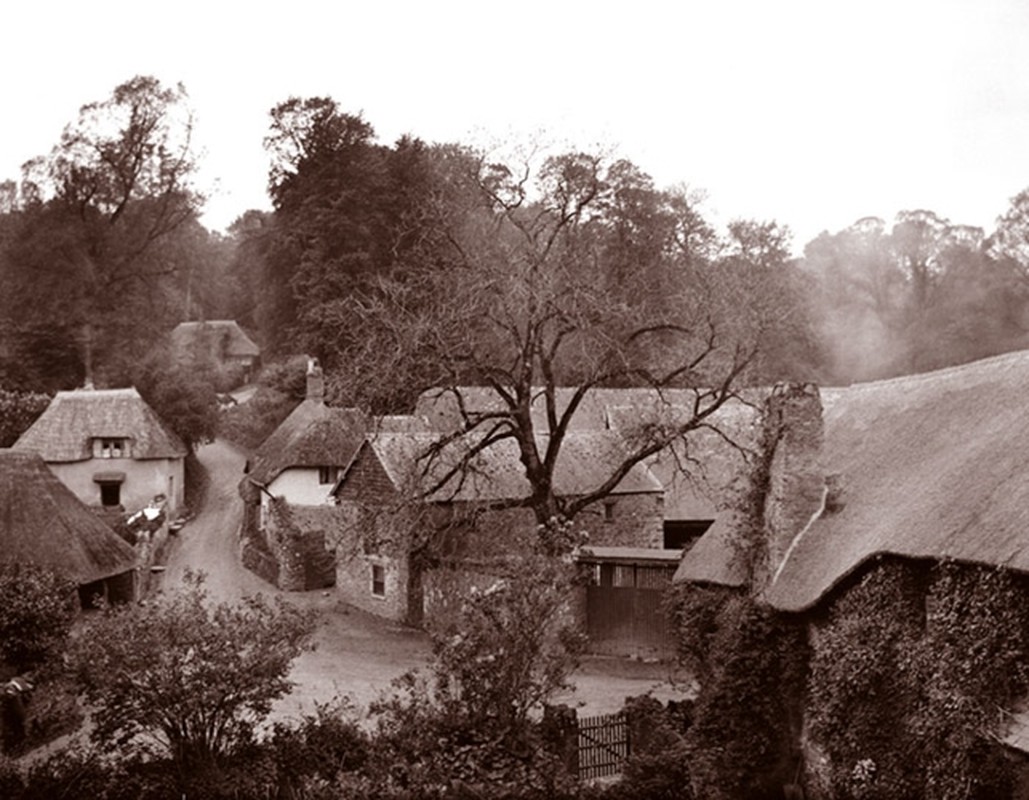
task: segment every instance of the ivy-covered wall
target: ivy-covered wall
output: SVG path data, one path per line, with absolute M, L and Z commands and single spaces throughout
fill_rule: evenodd
M 1011 757 L 1000 744 L 1007 712 L 1029 693 L 1029 577 L 996 567 L 883 559 L 840 588 L 817 615 L 785 615 L 756 603 L 745 591 L 679 586 L 676 609 L 682 657 L 697 677 L 701 687 L 688 740 L 693 792 L 706 798 L 780 797 L 802 783 L 806 798 L 963 800 L 1012 797 L 1027 760 Z
M 806 708 L 809 776 L 813 796 L 848 798 L 920 797 L 938 799 L 1011 797 L 1017 762 L 1005 757 L 998 742 L 1007 710 L 1029 690 L 1029 578 L 989 566 L 921 563 L 884 559 L 832 599 L 825 619 L 812 628 L 812 655 Z

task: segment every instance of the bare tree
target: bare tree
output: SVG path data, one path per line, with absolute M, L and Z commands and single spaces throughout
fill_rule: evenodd
M 696 211 L 681 196 L 657 192 L 619 161 L 611 167 L 598 155 L 574 153 L 533 161 L 534 155 L 510 165 L 481 158 L 458 162 L 472 169 L 460 214 L 435 215 L 450 248 L 448 259 L 408 263 L 377 282 L 375 289 L 352 298 L 349 314 L 353 322 L 343 369 L 329 379 L 337 400 L 395 409 L 419 390 L 431 387 L 450 408 L 450 427 L 424 452 L 422 493 L 428 496 L 459 485 L 485 452 L 498 447 L 511 447 L 530 488 L 527 496 L 494 504 L 530 508 L 541 527 L 555 519 L 569 519 L 611 492 L 636 465 L 701 429 L 718 429 L 716 412 L 736 395 L 764 335 L 777 321 L 777 309 L 766 301 L 767 276 L 712 261 L 689 249 L 681 231 L 697 229 Z M 672 412 L 650 416 L 605 462 L 603 478 L 576 496 L 563 496 L 555 489 L 559 458 L 577 416 L 597 389 L 643 387 Z M 632 228 L 619 218 L 619 179 L 629 174 L 636 192 L 650 192 L 651 220 L 633 223 L 648 236 L 628 235 Z M 635 258 L 632 275 L 622 269 L 630 255 Z

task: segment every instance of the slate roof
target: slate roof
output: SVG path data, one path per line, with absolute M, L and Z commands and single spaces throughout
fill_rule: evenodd
M 38 454 L 11 449 L 0 449 L 0 564 L 35 564 L 52 569 L 81 585 L 126 572 L 136 567 L 136 555 L 133 549 L 82 503 L 50 470 Z
M 252 483 L 267 485 L 286 469 L 293 467 L 346 466 L 358 451 L 368 429 L 368 418 L 358 409 L 326 406 L 320 400 L 308 399 L 300 403 L 255 452 L 248 478 Z
M 187 448 L 177 435 L 167 428 L 134 388 L 100 390 L 84 389 L 58 392 L 44 412 L 13 446 L 17 449 L 38 452 L 46 462 L 71 462 L 89 459 L 93 457 L 93 438 L 127 438 L 131 440 L 131 456 L 135 459 L 176 458 L 186 456 Z
M 256 357 L 260 355 L 260 349 L 234 320 L 211 320 L 179 323 L 171 332 L 170 340 L 173 351 L 182 356 L 205 353 L 217 357 Z
M 364 446 L 378 458 L 394 486 L 402 492 L 417 487 L 420 491 L 429 491 L 460 461 L 467 444 L 462 440 L 447 446 L 429 461 L 423 457 L 439 439 L 438 433 L 410 432 L 406 433 L 378 433 L 368 438 Z M 497 443 L 474 457 L 461 477 L 455 475 L 426 498 L 434 502 L 463 501 L 490 501 L 518 499 L 528 496 L 530 488 L 514 440 L 508 439 Z M 626 444 L 620 435 L 609 432 L 569 432 L 563 442 L 555 471 L 555 491 L 562 496 L 582 495 L 598 487 L 608 476 L 611 469 L 625 456 Z M 626 476 L 615 490 L 616 494 L 663 492 L 661 485 L 643 464 L 637 464 Z M 347 479 L 345 473 L 340 479 L 340 484 Z
M 1029 350 L 940 371 L 822 391 L 825 420 L 824 462 L 828 474 L 838 474 L 840 493 L 836 511 L 824 514 L 798 538 L 763 598 L 774 607 L 788 611 L 808 610 L 852 571 L 879 555 L 997 565 L 1029 573 L 1029 422 L 1024 409 L 1029 390 Z M 735 576 L 731 562 L 733 552 L 726 529 L 711 529 L 684 558 L 676 579 L 719 583 Z
M 698 392 L 690 389 L 610 388 L 594 388 L 587 392 L 571 419 L 570 430 L 597 431 L 617 428 L 612 419 L 612 413 L 619 413 L 624 424 L 627 412 L 647 419 L 670 418 L 669 409 L 679 409 L 678 414 L 693 407 Z M 461 403 L 469 412 L 485 412 L 505 409 L 503 401 L 493 388 L 484 386 L 462 386 L 442 389 L 438 388 L 426 390 L 417 398 L 414 414 L 426 418 L 435 430 L 455 430 L 461 423 Z M 534 397 L 533 412 L 534 429 L 540 432 L 547 431 L 545 400 L 542 389 L 537 389 Z M 576 390 L 574 387 L 560 387 L 554 392 L 558 414 L 566 408 Z M 457 394 L 462 398 L 459 405 Z

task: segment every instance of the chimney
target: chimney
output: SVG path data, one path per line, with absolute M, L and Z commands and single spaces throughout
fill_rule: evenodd
M 764 449 L 767 467 L 767 489 L 764 505 L 764 523 L 767 557 L 763 569 L 759 567 L 755 576 L 756 588 L 760 589 L 772 581 L 793 544 L 824 511 L 827 495 L 827 485 L 822 460 L 822 449 L 824 425 L 819 391 L 817 385 L 788 383 L 775 386 L 765 405 L 764 430 Z
M 324 378 L 323 373 L 317 358 L 309 358 L 306 376 L 306 400 L 315 402 L 321 405 L 324 401 Z

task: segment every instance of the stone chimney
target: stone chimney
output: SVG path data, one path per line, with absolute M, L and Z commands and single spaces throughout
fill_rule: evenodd
M 317 358 L 309 358 L 306 376 L 306 400 L 315 402 L 321 405 L 324 401 L 324 378 L 323 373 Z
M 765 404 L 764 441 L 767 469 L 767 488 L 763 512 L 767 552 L 765 563 L 755 573 L 756 588 L 760 590 L 772 580 L 792 545 L 824 511 L 827 492 L 826 478 L 822 461 L 822 450 L 824 426 L 819 390 L 813 383 L 801 384 L 780 384 L 775 386 Z

